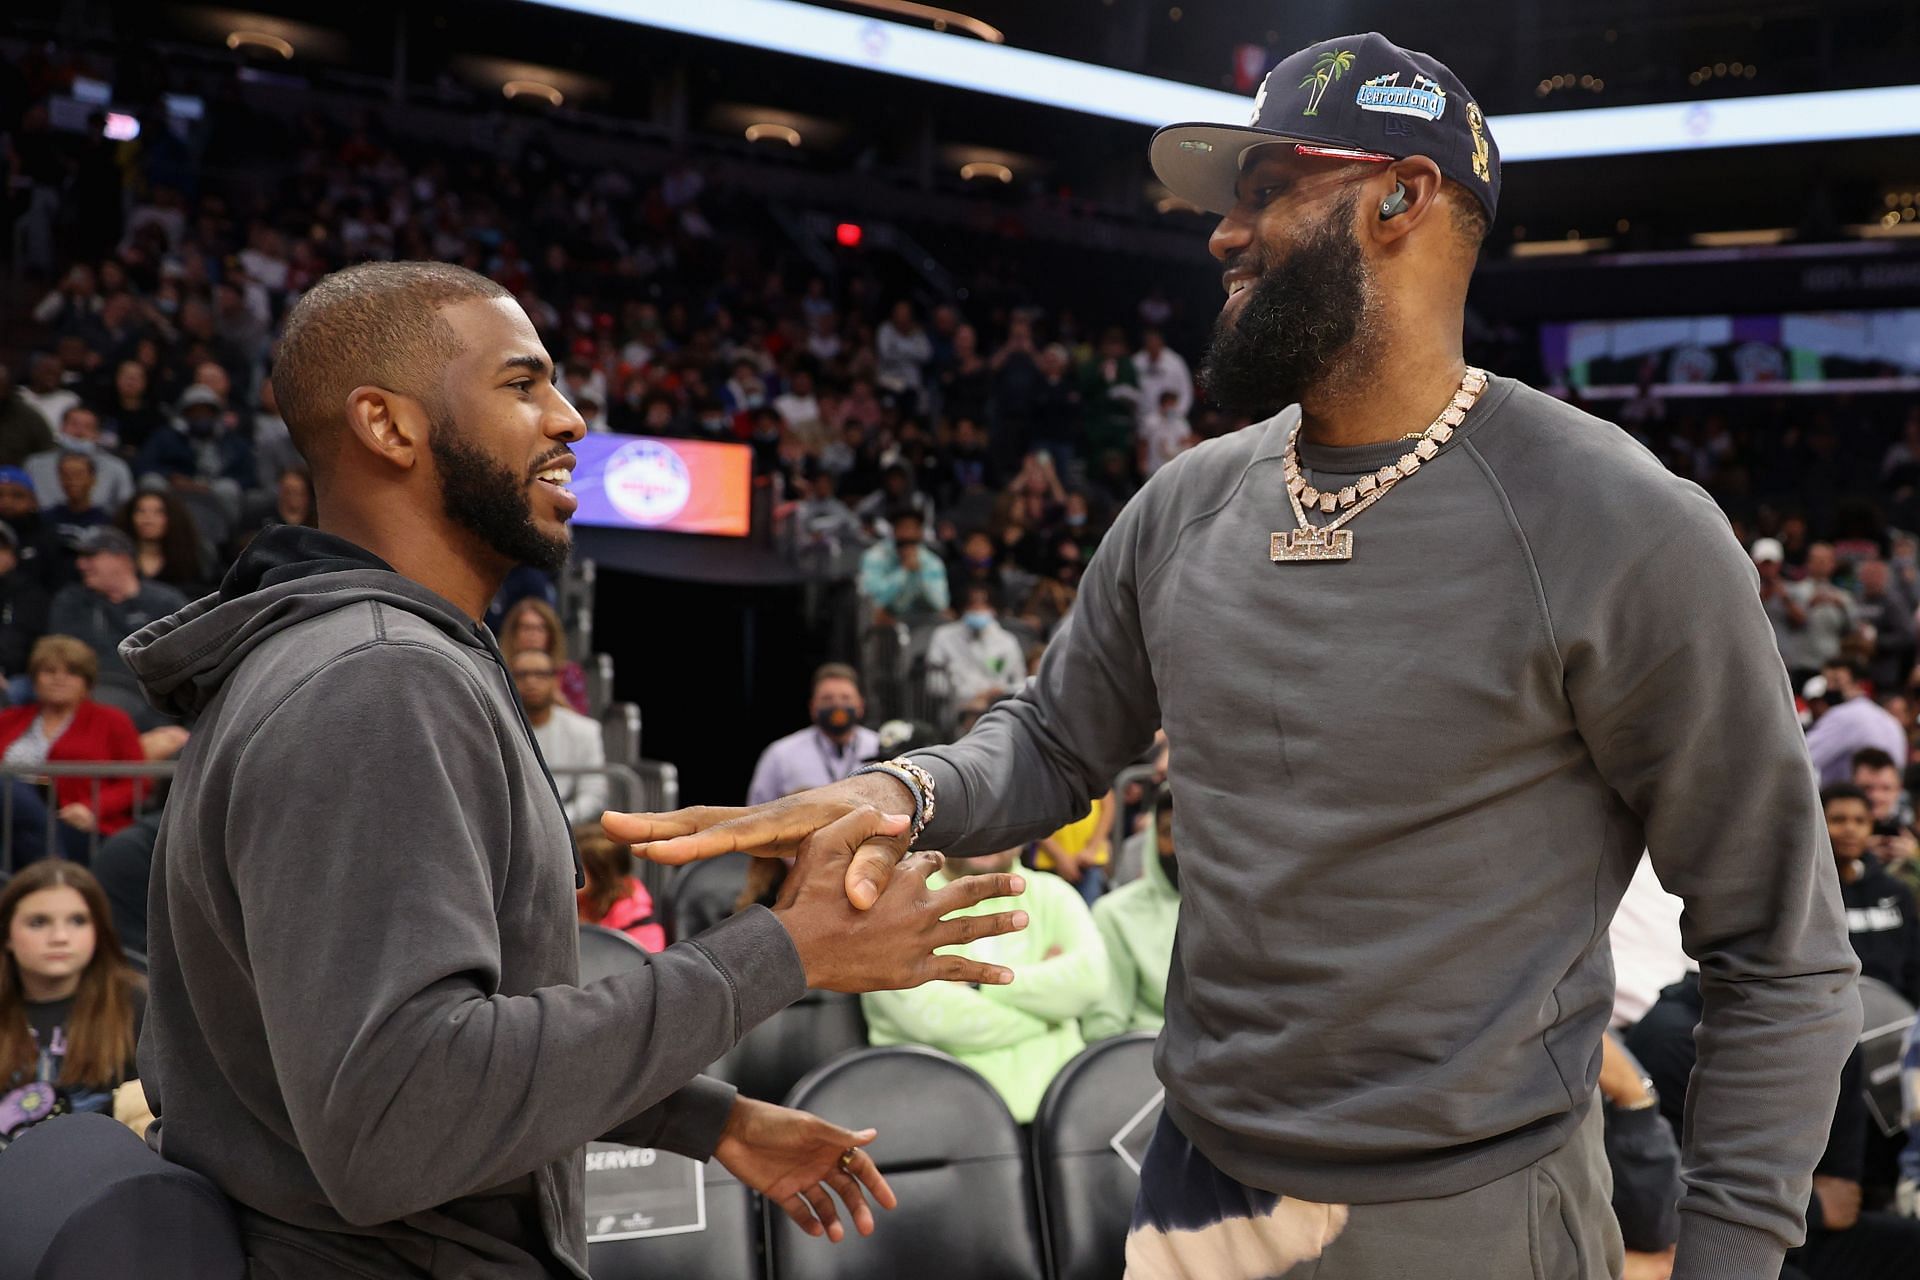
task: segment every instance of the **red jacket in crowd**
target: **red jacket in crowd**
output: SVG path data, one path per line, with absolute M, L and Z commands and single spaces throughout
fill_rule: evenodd
M 76 707 L 71 722 L 49 750 L 48 763 L 72 763 L 120 761 L 145 763 L 146 757 L 137 729 L 123 710 L 84 700 Z M 148 783 L 126 778 L 99 780 L 97 804 L 94 795 L 95 780 L 87 778 L 60 778 L 55 783 L 56 809 L 78 802 L 94 810 L 99 831 L 103 836 L 115 833 L 130 824 L 137 796 L 143 795 Z M 0 710 L 0 755 L 23 735 L 42 710 L 36 703 Z

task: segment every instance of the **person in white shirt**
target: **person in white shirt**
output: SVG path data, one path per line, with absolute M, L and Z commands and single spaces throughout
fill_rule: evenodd
M 1608 930 L 1614 963 L 1616 990 L 1610 1027 L 1619 1032 L 1639 1022 L 1658 999 L 1660 992 L 1697 968 L 1682 946 L 1680 922 L 1684 901 L 1664 889 L 1649 859 L 1644 853 Z
M 1139 431 L 1139 466 L 1143 476 L 1150 476 L 1195 442 L 1190 424 L 1178 405 L 1178 392 L 1169 389 L 1161 392 L 1158 405 L 1142 420 Z
M 1013 693 L 1025 682 L 1028 668 L 1024 651 L 1018 640 L 999 625 L 992 588 L 984 584 L 969 585 L 963 597 L 963 612 L 960 620 L 936 628 L 928 652 L 928 665 L 933 691 L 948 693 L 956 704 L 964 704 L 983 693 L 995 691 Z
M 63 384 L 60 361 L 50 353 L 41 352 L 33 355 L 28 364 L 28 383 L 17 391 L 19 398 L 40 413 L 50 427 L 57 429 L 67 411 L 80 403 L 80 394 Z
M 603 767 L 606 762 L 601 725 L 561 704 L 557 695 L 557 672 L 552 658 L 542 650 L 529 649 L 518 652 L 511 661 L 511 674 L 535 739 L 549 768 L 555 771 L 555 779 L 570 825 L 597 825 L 607 806 L 608 792 L 604 774 L 569 774 L 565 770 Z
M 813 676 L 809 726 L 770 743 L 760 756 L 750 784 L 748 804 L 760 804 L 847 777 L 880 754 L 878 733 L 860 724 L 866 710 L 857 672 L 850 666 L 834 663 L 820 667 Z
M 1182 356 L 1166 346 L 1163 335 L 1157 328 L 1149 328 L 1144 332 L 1142 349 L 1131 357 L 1141 395 L 1139 403 L 1142 417 L 1156 411 L 1161 403 L 1161 393 L 1168 391 L 1176 392 L 1176 414 L 1183 419 L 1191 412 L 1194 393 L 1194 381 L 1188 365 Z
M 912 396 L 917 407 L 924 387 L 926 367 L 934 356 L 931 340 L 916 318 L 911 303 L 903 299 L 896 304 L 888 320 L 880 325 L 876 337 L 877 379 L 882 387 L 897 394 Z
M 60 459 L 67 453 L 81 453 L 93 463 L 95 477 L 92 492 L 92 505 L 115 513 L 134 495 L 135 481 L 129 464 L 98 444 L 101 431 L 98 415 L 83 405 L 76 404 L 67 409 L 57 426 L 54 448 L 29 455 L 24 467 L 32 480 L 36 495 L 43 507 L 51 507 L 64 501 L 59 472 Z

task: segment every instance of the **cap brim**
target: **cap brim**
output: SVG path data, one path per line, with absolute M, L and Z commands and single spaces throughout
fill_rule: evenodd
M 1359 151 L 1345 144 L 1300 134 L 1248 127 L 1195 122 L 1167 125 L 1154 133 L 1150 146 L 1150 162 L 1157 177 L 1174 196 L 1208 212 L 1225 215 L 1236 202 L 1235 187 L 1248 152 L 1258 146 L 1285 143 L 1324 149 L 1324 154 L 1348 155 L 1356 159 L 1392 159 L 1377 153 Z

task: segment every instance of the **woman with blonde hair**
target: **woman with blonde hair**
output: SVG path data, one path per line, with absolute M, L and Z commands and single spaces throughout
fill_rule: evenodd
M 31 651 L 27 665 L 33 682 L 34 702 L 0 711 L 0 757 L 7 765 L 33 767 L 53 763 L 145 762 L 148 758 L 139 733 L 125 712 L 90 699 L 99 671 L 99 658 L 87 644 L 71 636 L 55 635 L 40 638 Z M 75 777 L 56 779 L 49 802 L 45 784 L 16 776 L 5 784 L 12 789 L 12 829 L 4 833 L 16 864 L 54 852 L 73 860 L 86 861 L 93 838 L 110 836 L 130 824 L 146 786 L 126 777 L 99 780 Z
M 0 926 L 5 932 L 4 952 L 0 952 L 0 1145 L 46 1117 L 67 1112 L 113 1112 L 116 1090 L 137 1094 L 135 1051 L 145 1003 L 144 981 L 125 961 L 102 890 L 89 871 L 72 863 L 47 859 L 21 870 L 0 893 Z
M 585 715 L 590 714 L 584 670 L 579 663 L 568 660 L 564 629 L 554 608 L 538 598 L 529 597 L 521 600 L 508 611 L 502 623 L 499 638 L 502 653 L 509 667 L 517 653 L 533 650 L 547 654 L 553 663 L 560 696 L 571 709 Z

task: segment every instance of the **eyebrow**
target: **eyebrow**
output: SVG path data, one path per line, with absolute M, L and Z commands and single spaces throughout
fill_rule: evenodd
M 516 369 L 524 369 L 552 381 L 557 379 L 557 370 L 543 357 L 530 354 L 511 356 L 502 362 L 497 372 L 504 372 Z

